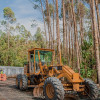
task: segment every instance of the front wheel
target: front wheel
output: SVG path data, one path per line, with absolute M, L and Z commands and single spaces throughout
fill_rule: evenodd
M 46 79 L 44 83 L 44 87 L 43 87 L 45 98 L 47 100 L 64 100 L 64 89 L 62 84 L 60 80 L 55 77 L 50 77 Z
M 19 90 L 20 86 L 20 82 L 21 74 L 20 74 L 16 76 L 16 88 L 18 88 Z
M 21 75 L 20 82 L 20 90 L 27 90 L 28 88 L 28 80 L 26 75 Z

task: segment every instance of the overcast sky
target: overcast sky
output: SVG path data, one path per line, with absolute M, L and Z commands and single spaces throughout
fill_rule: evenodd
M 9 7 L 14 11 L 16 19 L 17 19 L 17 23 L 18 21 L 19 23 L 24 25 L 27 29 L 27 30 L 31 31 L 32 35 L 33 34 L 35 33 L 37 28 L 36 27 L 35 28 L 31 28 L 32 20 L 36 20 L 36 23 L 38 23 L 38 26 L 37 27 L 40 26 L 43 31 L 43 25 L 41 12 L 39 10 L 35 10 L 34 11 L 33 6 L 29 0 L 0 0 L 0 20 L 4 19 L 3 18 L 3 10 L 5 7 Z

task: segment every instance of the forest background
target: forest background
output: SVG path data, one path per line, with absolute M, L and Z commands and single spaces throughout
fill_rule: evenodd
M 3 66 L 15 66 L 22 67 L 27 60 L 27 50 L 33 48 L 47 48 L 54 49 L 55 51 L 55 61 L 59 63 L 60 53 L 61 51 L 62 62 L 63 64 L 67 64 L 69 66 L 74 70 L 82 75 L 82 77 L 87 77 L 91 78 L 96 82 L 100 83 L 100 14 L 99 5 L 100 1 L 98 0 L 28 0 L 32 5 L 33 8 L 30 10 L 38 10 L 41 14 L 44 27 L 42 29 L 38 25 L 37 29 L 35 28 L 37 24 L 33 18 L 31 25 L 31 29 L 32 28 L 36 30 L 35 34 L 32 34 L 30 30 L 28 30 L 25 26 L 18 22 L 14 12 L 10 7 L 5 7 L 3 10 L 3 15 L 4 19 L 0 21 L 0 65 Z

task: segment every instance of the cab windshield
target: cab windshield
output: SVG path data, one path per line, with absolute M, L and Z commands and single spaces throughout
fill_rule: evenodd
M 39 51 L 40 55 L 40 58 L 42 65 L 46 64 L 47 66 L 51 65 L 52 59 L 52 52 L 48 51 L 44 51 L 38 50 L 36 50 L 35 53 L 35 61 L 38 62 L 39 62 L 38 53 L 38 51 Z

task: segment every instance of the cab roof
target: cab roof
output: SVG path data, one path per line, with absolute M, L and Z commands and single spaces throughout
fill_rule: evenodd
M 33 49 L 29 49 L 28 52 L 30 52 L 34 50 L 38 50 L 49 51 L 55 51 L 53 49 L 49 49 L 41 48 L 31 48 Z

